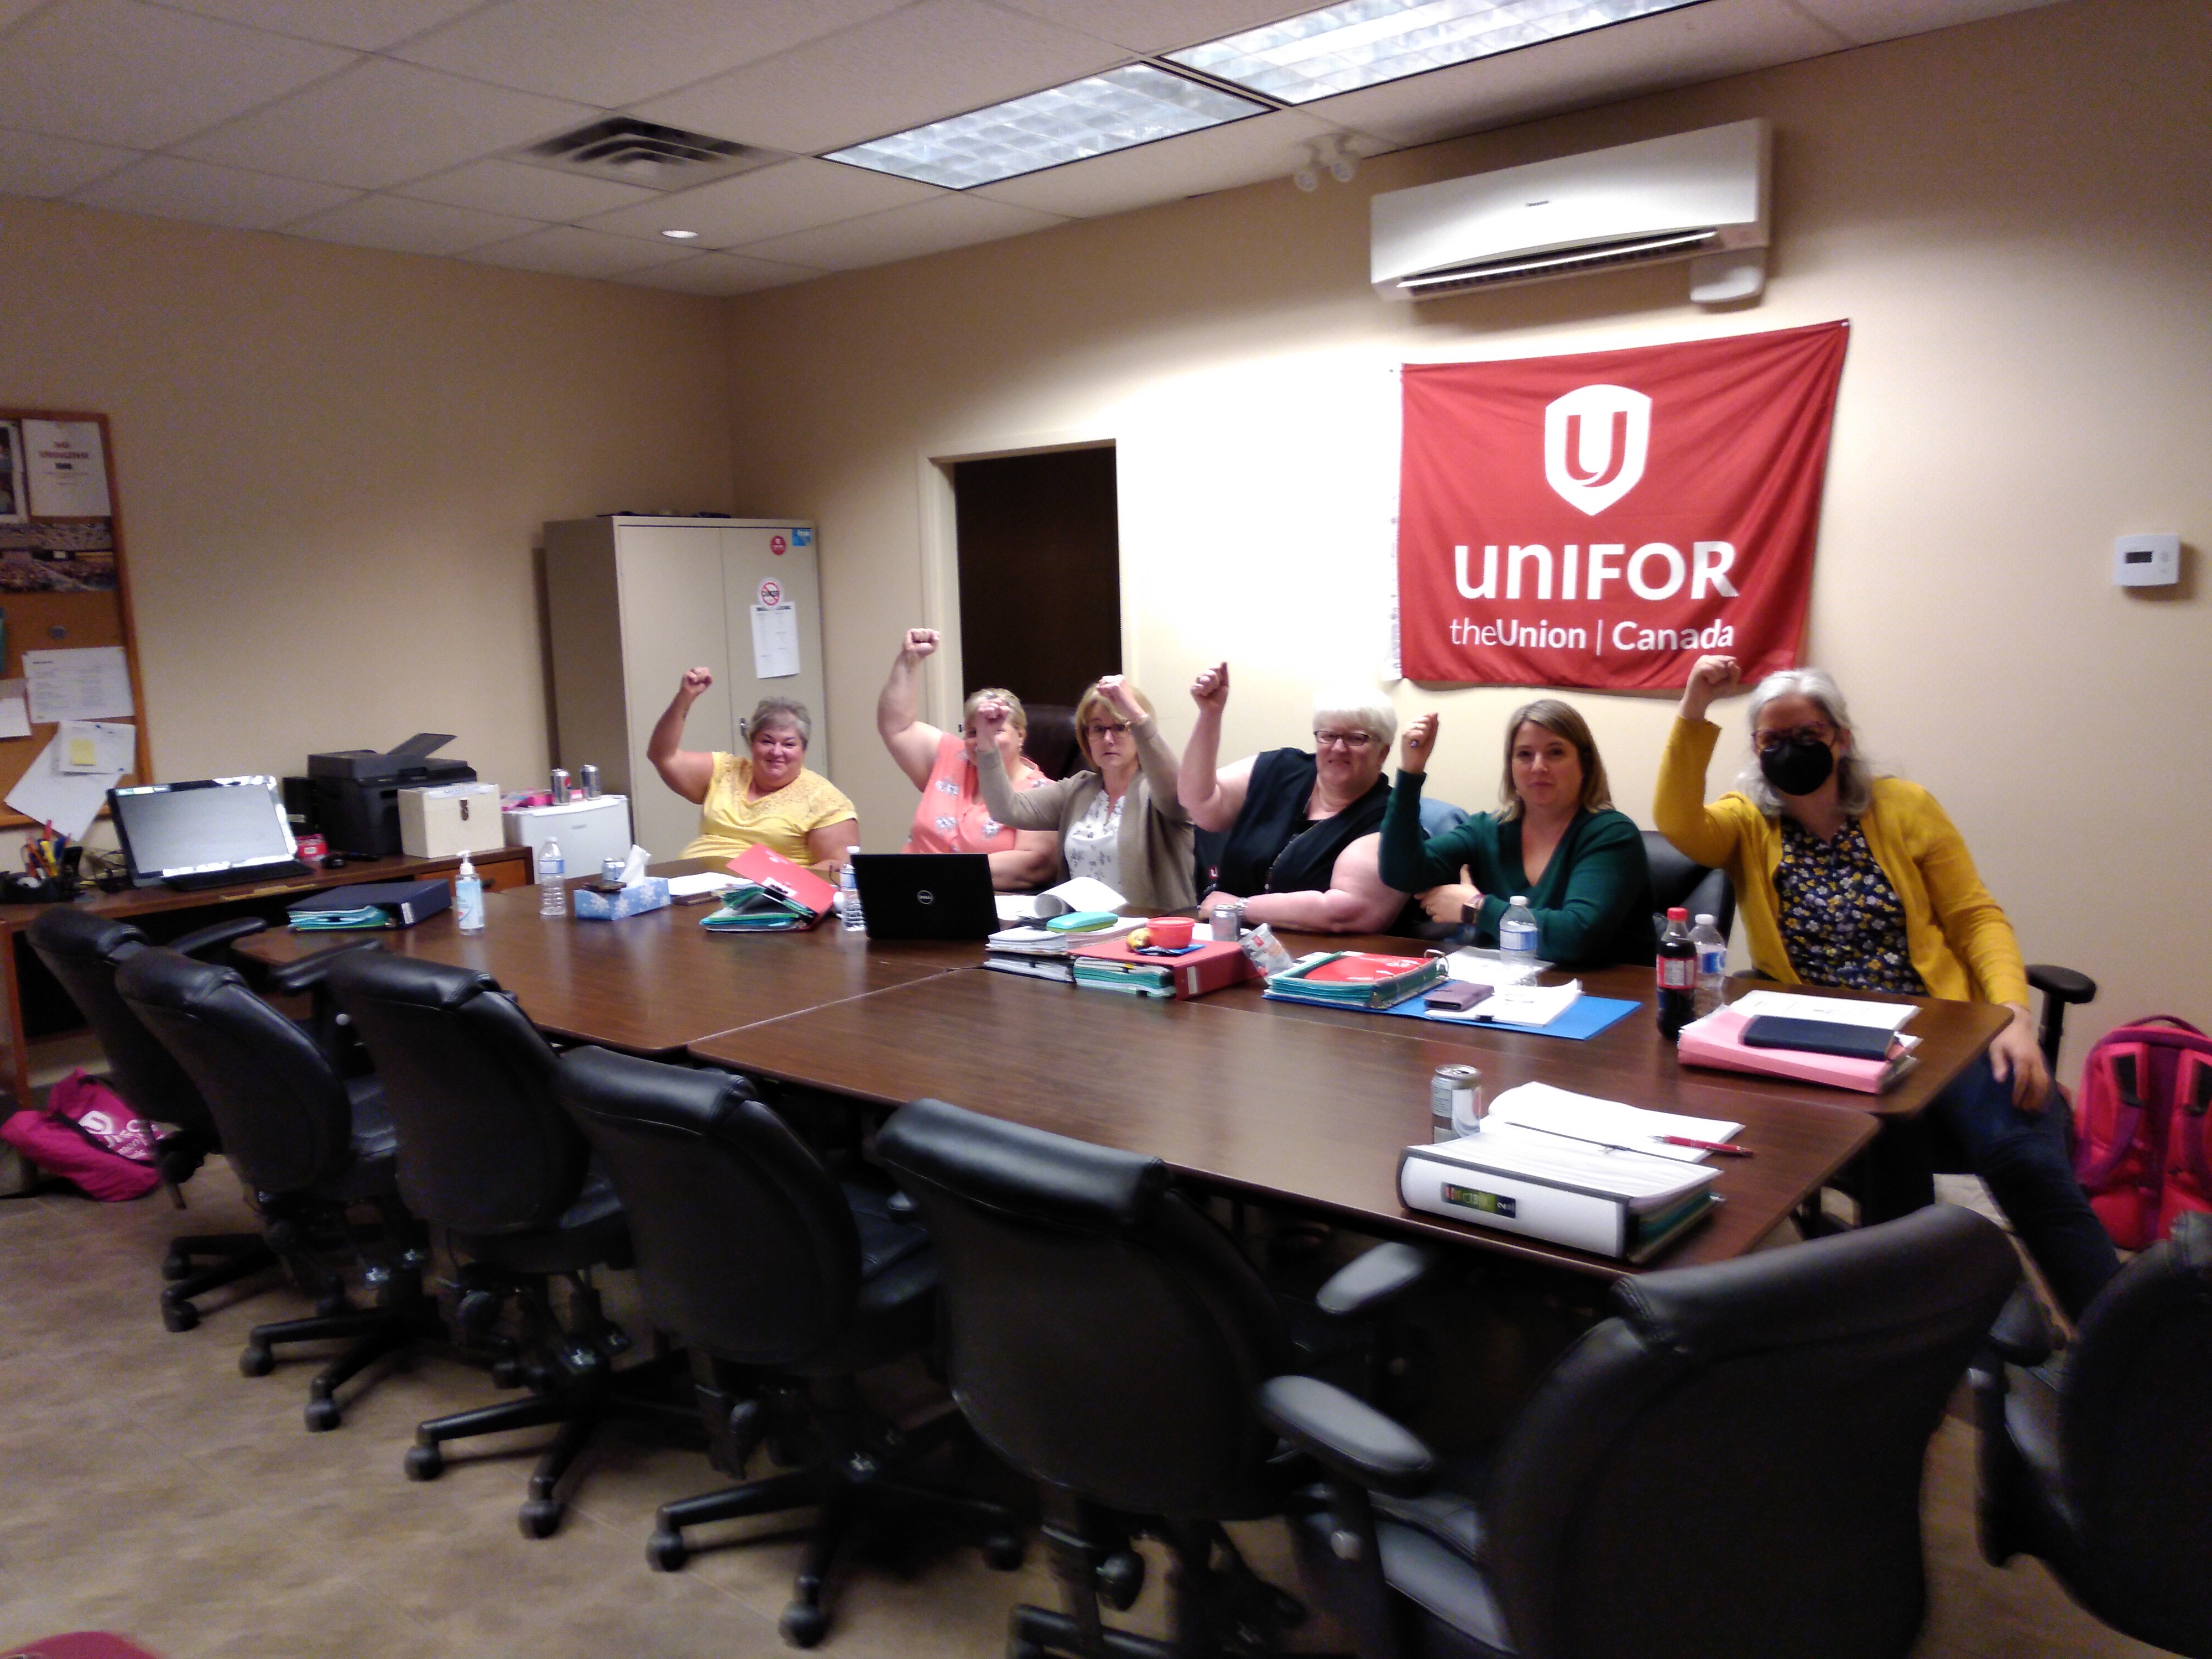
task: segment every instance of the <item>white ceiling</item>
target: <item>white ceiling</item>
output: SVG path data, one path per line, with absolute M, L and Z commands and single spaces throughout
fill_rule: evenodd
M 958 193 L 816 159 L 823 153 L 1311 9 L 1287 0 L 0 0 L 0 192 L 714 295 L 749 292 L 1289 174 L 1322 140 L 1369 155 L 2051 3 L 2047 0 L 1713 0 L 1595 32 Z M 515 149 L 614 112 L 791 155 L 772 166 L 673 194 L 505 160 Z M 701 233 L 686 244 L 660 235 L 672 227 Z

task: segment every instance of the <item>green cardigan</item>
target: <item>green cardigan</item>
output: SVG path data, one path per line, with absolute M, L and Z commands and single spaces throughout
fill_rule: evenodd
M 1476 909 L 1474 944 L 1495 948 L 1498 926 L 1512 895 L 1525 895 L 1538 923 L 1540 955 L 1566 967 L 1652 961 L 1656 948 L 1651 923 L 1655 901 L 1640 830 L 1625 814 L 1613 809 L 1577 813 L 1537 881 L 1529 882 L 1522 861 L 1520 818 L 1502 822 L 1488 813 L 1476 814 L 1443 835 L 1424 840 L 1418 812 L 1425 775 L 1399 771 L 1381 828 L 1380 873 L 1385 884 L 1413 893 L 1458 880 L 1463 866 L 1484 896 Z

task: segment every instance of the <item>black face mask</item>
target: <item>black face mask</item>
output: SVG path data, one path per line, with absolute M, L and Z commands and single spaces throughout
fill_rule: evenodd
M 1793 739 L 1759 754 L 1759 765 L 1763 776 L 1775 790 L 1784 796 L 1802 797 L 1814 793 L 1827 781 L 1834 769 L 1835 757 L 1827 744 Z

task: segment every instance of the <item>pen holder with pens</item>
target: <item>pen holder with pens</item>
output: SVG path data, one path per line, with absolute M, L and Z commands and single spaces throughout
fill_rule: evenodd
M 71 848 L 64 854 L 60 874 L 50 876 L 20 873 L 9 875 L 0 884 L 0 902 L 27 903 L 67 902 L 75 898 L 80 890 L 79 872 L 82 848 Z

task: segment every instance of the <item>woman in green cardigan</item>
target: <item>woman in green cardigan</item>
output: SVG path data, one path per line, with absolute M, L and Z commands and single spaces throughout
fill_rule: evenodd
M 1380 874 L 1388 886 L 1413 891 L 1431 921 L 1460 926 L 1463 940 L 1494 948 L 1499 923 L 1512 896 L 1525 896 L 1538 924 L 1540 955 L 1560 965 L 1577 966 L 1653 960 L 1652 887 L 1640 832 L 1627 817 L 1612 807 L 1605 769 L 1587 724 L 1571 705 L 1542 698 L 1516 710 L 1507 723 L 1500 811 L 1477 814 L 1441 836 L 1424 839 L 1419 825 L 1419 797 L 1439 722 L 1432 713 L 1412 723 L 1401 739 L 1401 763 L 1381 829 Z

